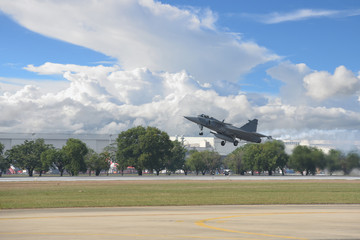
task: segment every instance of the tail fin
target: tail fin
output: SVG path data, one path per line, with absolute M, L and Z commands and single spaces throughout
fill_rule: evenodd
M 257 130 L 258 119 L 252 119 L 254 120 L 249 120 L 249 122 L 242 126 L 240 129 L 248 132 L 256 132 Z

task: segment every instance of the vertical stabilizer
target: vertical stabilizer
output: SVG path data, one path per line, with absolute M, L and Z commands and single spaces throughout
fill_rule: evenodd
M 255 132 L 257 131 L 257 127 L 258 121 L 257 119 L 252 119 L 254 120 L 249 120 L 249 122 L 242 126 L 240 129 L 244 131 L 251 132 Z

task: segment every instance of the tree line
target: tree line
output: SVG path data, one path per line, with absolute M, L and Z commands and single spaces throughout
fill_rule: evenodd
M 81 172 L 94 171 L 96 175 L 100 174 L 100 171 L 108 169 L 110 167 L 108 154 L 104 153 L 98 154 L 93 150 L 88 148 L 85 143 L 78 139 L 70 138 L 62 148 L 58 149 L 50 144 L 45 144 L 44 139 L 29 140 L 25 140 L 23 144 L 13 146 L 12 148 L 3 153 L 4 147 L 0 142 L 0 176 L 9 169 L 10 165 L 12 165 L 20 169 L 26 169 L 29 176 L 33 176 L 34 171 L 38 172 L 40 176 L 51 169 L 57 169 L 62 177 L 65 170 L 68 173 L 72 176 L 78 175 Z
M 229 167 L 235 174 L 244 174 L 250 171 L 252 175 L 256 172 L 267 172 L 271 176 L 276 169 L 281 170 L 282 174 L 285 175 L 285 168 L 289 168 L 301 173 L 301 175 L 315 175 L 317 171 L 328 170 L 331 176 L 336 171 L 342 171 L 346 175 L 350 174 L 351 171 L 356 168 L 360 168 L 360 156 L 357 152 L 353 151 L 346 154 L 339 150 L 332 149 L 326 154 L 320 149 L 309 146 L 303 146 L 299 145 L 294 148 L 291 155 L 285 154 L 285 147 L 283 142 L 274 140 L 261 144 L 247 144 L 237 149 L 226 157 L 224 161 L 225 166 Z
M 326 155 L 322 151 L 314 147 L 301 146 L 297 146 L 294 150 L 290 158 L 289 166 L 298 171 L 307 175 L 311 174 L 314 175 L 316 171 L 316 169 L 323 170 L 327 169 L 331 175 L 336 171 L 342 171 L 346 175 L 350 174 L 353 169 L 360 168 L 360 156 L 358 152 L 354 151 L 349 152 L 345 153 L 339 150 L 331 149 Z
M 33 176 L 34 171 L 38 172 L 40 176 L 51 169 L 57 169 L 62 177 L 65 171 L 72 176 L 76 176 L 80 173 L 93 172 L 98 176 L 101 171 L 109 171 L 111 161 L 117 163 L 117 168 L 122 172 L 130 166 L 134 167 L 140 176 L 145 169 L 158 175 L 161 171 L 165 169 L 170 173 L 182 168 L 185 160 L 186 149 L 177 141 L 172 142 L 167 133 L 153 127 L 146 128 L 139 126 L 120 133 L 117 139 L 116 146 L 109 146 L 100 154 L 89 148 L 81 140 L 72 138 L 68 139 L 65 145 L 59 149 L 50 144 L 45 144 L 44 139 L 29 140 L 25 140 L 23 144 L 17 145 L 8 150 L 4 154 L 4 145 L 0 143 L 0 176 L 9 169 L 11 165 L 20 169 L 26 169 L 29 176 Z
M 296 146 L 291 155 L 285 154 L 285 146 L 283 142 L 274 140 L 259 144 L 247 144 L 238 148 L 223 159 L 216 151 L 205 151 L 199 152 L 195 150 L 187 151 L 179 141 L 171 141 L 167 133 L 153 127 L 147 127 L 137 126 L 119 134 L 114 145 L 109 146 L 100 154 L 89 148 L 81 140 L 70 138 L 63 147 L 59 149 L 50 144 L 45 144 L 44 138 L 30 141 L 26 140 L 23 144 L 14 146 L 4 153 L 4 147 L 0 142 L 0 176 L 12 165 L 20 169 L 26 169 L 30 177 L 36 170 L 40 175 L 52 169 L 57 169 L 61 176 L 66 172 L 73 176 L 87 172 L 93 172 L 98 176 L 101 171 L 109 171 L 111 161 L 117 163 L 117 168 L 122 174 L 131 165 L 141 176 L 144 170 L 158 174 L 165 169 L 168 174 L 181 170 L 186 174 L 191 171 L 197 174 L 214 174 L 225 168 L 231 169 L 236 174 L 243 175 L 248 172 L 252 174 L 265 172 L 271 175 L 277 170 L 285 174 L 285 168 L 290 168 L 303 174 L 315 174 L 317 170 L 327 169 L 330 174 L 340 170 L 349 175 L 352 169 L 360 167 L 360 155 L 356 152 L 345 153 L 332 149 L 327 155 L 321 150 L 313 147 L 303 146 Z

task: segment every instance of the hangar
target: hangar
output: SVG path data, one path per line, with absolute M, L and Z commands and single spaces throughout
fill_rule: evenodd
M 104 148 L 116 142 L 117 134 L 84 134 L 50 133 L 0 133 L 0 141 L 5 147 L 5 151 L 12 148 L 13 146 L 21 144 L 26 140 L 34 140 L 40 138 L 44 139 L 46 144 L 52 144 L 55 148 L 60 148 L 65 145 L 67 140 L 70 138 L 80 139 L 82 141 L 89 147 L 98 153 L 102 152 Z M 224 156 L 238 148 L 230 144 L 221 147 L 221 139 L 210 137 L 196 137 L 174 136 L 169 138 L 173 141 L 177 140 L 183 144 L 188 150 L 195 150 L 202 151 L 206 150 L 215 151 Z M 282 139 L 286 148 L 286 152 L 290 154 L 293 148 L 298 145 L 302 145 L 316 147 L 323 150 L 326 154 L 331 149 L 360 150 L 360 141 L 351 141 L 311 140 L 304 139 L 300 140 L 296 140 Z M 247 143 L 245 142 L 240 142 L 239 147 Z
M 79 139 L 84 142 L 87 146 L 91 148 L 98 153 L 102 152 L 105 147 L 115 142 L 117 135 L 107 134 L 80 134 L 48 133 L 0 133 L 0 142 L 5 145 L 5 150 L 10 149 L 14 146 L 24 143 L 25 139 L 29 141 L 41 138 L 44 139 L 46 144 L 52 144 L 55 148 L 60 148 L 65 145 L 67 140 L 71 138 Z

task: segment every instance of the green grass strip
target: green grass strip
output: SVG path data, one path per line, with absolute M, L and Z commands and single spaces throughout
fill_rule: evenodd
M 0 183 L 0 209 L 45 208 L 88 207 L 109 207 L 132 206 L 175 206 L 198 205 L 212 205 L 277 204 L 360 204 L 360 181 L 351 181 L 336 180 L 332 181 L 166 181 L 113 181 L 103 182 L 99 181 L 87 182 L 8 182 Z

